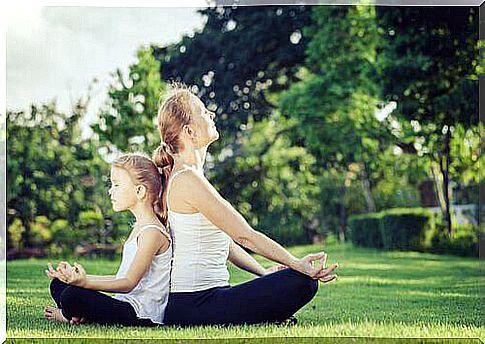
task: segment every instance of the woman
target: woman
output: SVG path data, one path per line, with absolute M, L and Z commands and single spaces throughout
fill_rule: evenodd
M 162 214 L 168 221 L 173 239 L 174 251 L 171 276 L 171 288 L 164 323 L 168 325 L 232 324 L 247 324 L 284 321 L 310 301 L 317 292 L 319 280 L 325 283 L 335 279 L 333 272 L 339 265 L 335 264 L 325 269 L 326 254 L 321 252 L 298 259 L 273 240 L 252 228 L 244 219 L 214 188 L 202 173 L 208 145 L 220 138 L 214 123 L 215 114 L 207 110 L 202 101 L 185 87 L 174 85 L 173 94 L 160 107 L 157 120 L 162 143 L 154 153 L 153 159 L 162 171 L 164 182 Z M 239 267 L 263 277 L 232 287 L 228 285 L 229 275 L 226 264 L 227 258 Z M 287 267 L 269 274 L 247 253 L 239 245 Z M 314 261 L 322 262 L 321 266 L 313 266 Z

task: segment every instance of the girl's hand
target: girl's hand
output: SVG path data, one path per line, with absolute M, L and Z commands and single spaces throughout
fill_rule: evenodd
M 56 270 L 60 273 L 66 276 L 71 276 L 73 269 L 73 268 L 68 262 L 62 261 L 58 263 L 58 265 Z
M 46 275 L 51 279 L 53 279 L 58 278 L 59 274 L 60 273 L 53 269 L 52 263 L 49 262 L 47 265 L 48 269 L 46 270 L 45 271 Z
M 59 277 L 58 278 L 63 282 L 67 284 L 76 286 L 80 287 L 84 287 L 86 283 L 87 278 L 86 273 L 84 269 L 81 264 L 75 263 L 74 262 L 74 266 L 71 271 L 70 275 L 69 275 L 63 273 L 59 273 Z

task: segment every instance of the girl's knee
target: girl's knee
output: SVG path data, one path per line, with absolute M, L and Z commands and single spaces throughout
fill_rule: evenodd
M 60 302 L 62 306 L 63 309 L 67 308 L 71 308 L 72 305 L 78 303 L 82 300 L 78 292 L 78 288 L 71 286 L 66 287 L 60 296 Z
M 68 286 L 68 285 L 56 278 L 52 279 L 49 287 L 51 295 L 53 296 L 58 294 L 64 289 Z

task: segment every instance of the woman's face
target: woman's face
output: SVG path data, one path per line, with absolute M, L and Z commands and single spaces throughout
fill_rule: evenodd
M 114 211 L 123 211 L 129 209 L 135 205 L 137 201 L 136 192 L 136 188 L 131 179 L 129 173 L 125 169 L 114 166 L 111 169 L 111 186 L 108 192 L 110 196 Z
M 219 134 L 215 125 L 214 119 L 215 117 L 215 113 L 208 110 L 200 99 L 196 96 L 192 96 L 192 109 L 193 107 L 192 119 L 193 123 L 190 125 L 195 132 L 195 138 L 194 142 L 197 149 L 207 146 L 219 138 Z

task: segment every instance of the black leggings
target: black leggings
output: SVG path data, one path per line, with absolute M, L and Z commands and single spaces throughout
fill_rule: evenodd
M 170 293 L 164 323 L 168 325 L 182 325 L 229 324 L 249 324 L 284 321 L 290 317 L 311 300 L 316 294 L 319 282 L 290 268 L 279 271 L 236 286 L 218 287 L 196 292 L 184 292 Z
M 50 286 L 51 296 L 61 310 L 65 318 L 69 320 L 73 317 L 84 317 L 87 321 L 102 324 L 114 324 L 138 326 L 152 326 L 157 325 L 148 319 L 139 319 L 130 303 L 116 299 L 100 292 L 66 284 L 57 279 L 52 279 Z

